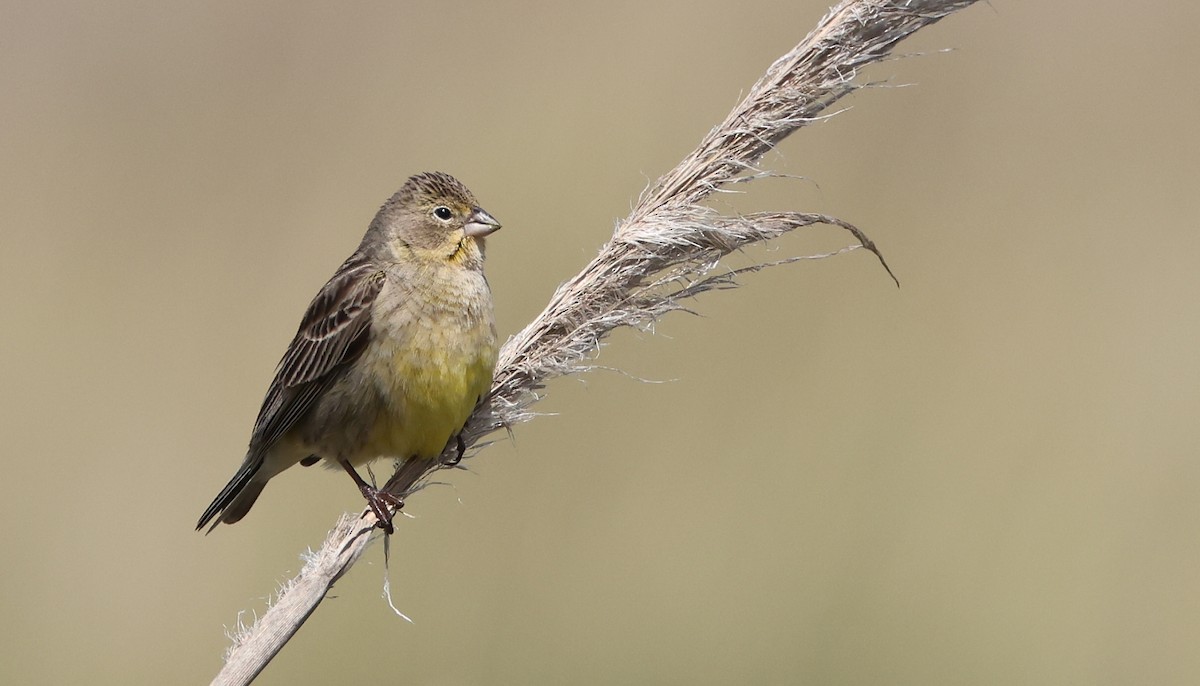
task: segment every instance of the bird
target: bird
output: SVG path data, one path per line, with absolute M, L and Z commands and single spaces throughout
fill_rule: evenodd
M 452 175 L 436 171 L 413 175 L 380 208 L 353 254 L 345 260 L 308 306 L 297 331 L 277 367 L 254 424 L 245 458 L 238 470 L 199 518 L 197 532 L 211 522 L 208 534 L 221 523 L 232 524 L 244 518 L 271 478 L 298 463 L 308 466 L 321 461 L 328 467 L 347 471 L 388 535 L 394 532 L 391 521 L 402 500 L 366 482 L 356 469 L 378 458 L 395 458 L 410 466 L 439 457 L 453 439 L 462 458 L 462 427 L 491 386 L 498 350 L 491 291 L 483 272 L 486 237 L 500 228 L 500 223 L 479 205 L 471 191 Z

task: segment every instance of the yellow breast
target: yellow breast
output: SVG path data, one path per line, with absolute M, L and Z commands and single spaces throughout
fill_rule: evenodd
M 463 317 L 461 313 L 424 317 L 409 323 L 402 335 L 377 341 L 374 358 L 376 386 L 384 409 L 368 439 L 368 444 L 354 462 L 365 461 L 381 456 L 433 458 L 440 454 L 450 439 L 460 430 L 479 399 L 490 388 L 497 354 L 496 336 L 490 315 L 477 318 Z

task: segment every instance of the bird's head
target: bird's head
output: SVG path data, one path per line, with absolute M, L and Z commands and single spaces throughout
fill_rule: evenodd
M 454 177 L 441 172 L 428 172 L 413 176 L 384 204 L 372 223 L 370 233 L 391 247 L 396 255 L 425 260 L 438 260 L 456 263 L 469 267 L 482 266 L 484 238 L 500 228 L 499 222 L 480 206 L 469 189 Z

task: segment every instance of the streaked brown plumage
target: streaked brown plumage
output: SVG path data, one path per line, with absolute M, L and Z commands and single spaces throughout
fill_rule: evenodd
M 388 531 L 396 500 L 364 483 L 353 467 L 384 456 L 410 460 L 435 458 L 459 431 L 478 399 L 490 386 L 497 348 L 490 292 L 483 275 L 484 237 L 498 229 L 500 224 L 478 205 L 470 191 L 452 176 L 435 172 L 413 176 L 382 206 L 358 247 L 311 302 L 297 333 L 278 366 L 254 426 L 247 455 L 240 469 L 200 517 L 198 531 L 211 521 L 233 523 L 244 517 L 270 478 L 297 463 L 311 464 L 321 457 L 330 466 L 348 471 Z

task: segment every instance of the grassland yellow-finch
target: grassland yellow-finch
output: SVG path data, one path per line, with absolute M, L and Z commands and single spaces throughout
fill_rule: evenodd
M 412 177 L 379 210 L 358 247 L 314 298 L 276 371 L 257 417 L 244 463 L 199 519 L 197 531 L 213 520 L 230 524 L 242 519 L 272 477 L 298 463 L 309 465 L 323 459 L 327 466 L 344 469 L 352 477 L 387 532 L 398 500 L 366 483 L 354 467 L 389 456 L 407 461 L 435 459 L 458 433 L 492 380 L 498 350 L 491 295 L 483 273 L 484 238 L 501 227 L 462 183 L 445 173 L 424 173 Z

